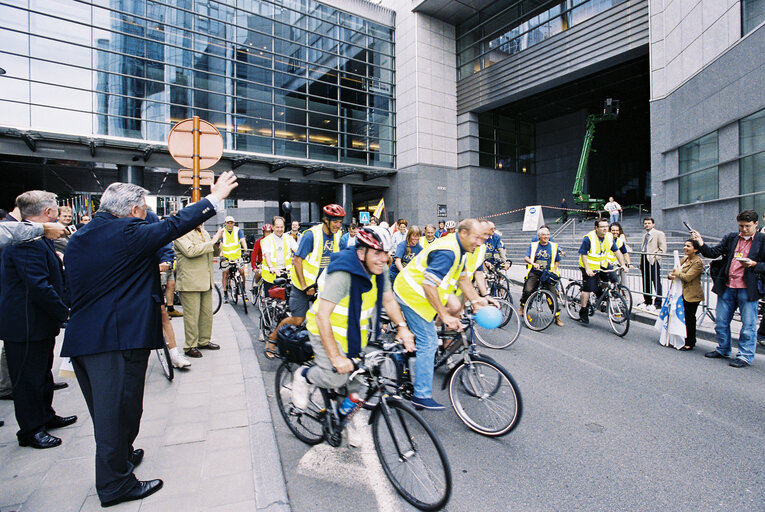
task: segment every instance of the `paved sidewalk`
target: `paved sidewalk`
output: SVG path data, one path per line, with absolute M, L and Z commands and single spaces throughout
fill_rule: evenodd
M 242 323 L 230 306 L 225 305 L 215 316 L 213 341 L 221 345 L 221 351 L 204 351 L 204 358 L 193 359 L 190 371 L 176 373 L 172 383 L 165 378 L 154 353 L 149 360 L 141 430 L 134 447 L 146 450 L 144 461 L 135 473 L 140 479 L 163 478 L 164 488 L 145 500 L 125 503 L 111 509 L 117 511 L 145 512 L 162 511 L 290 511 L 280 459 L 262 377 L 252 343 Z M 54 366 L 55 380 L 69 382 L 69 388 L 56 392 L 53 405 L 59 415 L 78 415 L 77 424 L 51 432 L 64 440 L 60 447 L 44 450 L 18 447 L 15 435 L 17 428 L 11 401 L 0 401 L 0 416 L 6 423 L 0 430 L 0 512 L 54 511 L 58 512 L 102 510 L 94 488 L 94 461 L 95 447 L 92 424 L 86 406 L 75 379 L 57 376 L 61 360 L 57 356 Z M 180 346 L 183 339 L 183 321 L 179 318 L 172 321 Z M 56 353 L 60 352 L 61 335 L 57 341 Z

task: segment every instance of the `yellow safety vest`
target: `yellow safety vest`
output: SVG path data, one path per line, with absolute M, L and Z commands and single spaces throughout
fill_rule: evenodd
M 435 318 L 437 312 L 426 298 L 423 287 L 424 273 L 427 268 L 428 255 L 432 252 L 438 250 L 451 250 L 454 254 L 454 263 L 437 288 L 438 295 L 441 302 L 445 306 L 449 294 L 454 293 L 458 286 L 458 282 L 465 267 L 467 255 L 461 256 L 459 243 L 455 235 L 440 238 L 421 251 L 414 260 L 410 262 L 396 278 L 394 284 L 394 291 L 403 302 L 425 320 L 429 322 Z
M 306 289 L 315 283 L 321 269 L 321 263 L 323 252 L 323 243 L 324 239 L 323 228 L 323 224 L 319 224 L 309 229 L 313 234 L 313 247 L 311 252 L 302 261 L 303 276 L 306 284 Z M 340 234 L 339 231 L 334 234 L 333 241 L 333 248 L 332 252 L 339 252 Z M 300 288 L 300 286 L 294 264 L 290 273 L 293 286 Z
M 590 239 L 590 251 L 585 255 L 580 255 L 579 260 L 580 267 L 585 268 L 589 268 L 594 271 L 598 271 L 602 268 L 608 268 L 609 264 L 608 252 L 610 252 L 614 241 L 612 235 L 608 232 L 601 242 L 594 229 L 584 237 Z
M 438 238 L 434 238 L 432 242 L 428 242 L 427 238 L 424 236 L 423 235 L 420 239 L 420 244 L 423 248 L 423 249 L 428 247 L 431 244 L 438 240 Z
M 616 265 L 618 264 L 618 260 L 615 253 L 610 248 L 606 256 L 609 266 Z M 616 244 L 619 249 L 625 244 L 622 238 L 617 238 L 613 240 L 615 240 Z
M 536 251 L 539 245 L 539 241 L 531 242 L 531 254 L 530 259 L 532 260 L 532 264 L 528 264 L 527 267 L 526 278 L 527 278 L 533 266 L 534 260 L 535 262 Z M 551 271 L 555 264 L 558 248 L 558 244 L 553 242 L 547 242 L 552 245 L 552 249 L 551 268 L 547 270 Z M 558 271 L 554 272 L 559 275 Z
M 344 353 L 348 352 L 347 330 L 348 326 L 348 309 L 351 297 L 347 294 L 335 307 L 330 315 L 330 321 L 334 337 L 339 344 Z M 363 293 L 360 316 L 361 338 L 361 345 L 362 349 L 366 346 L 368 337 L 368 326 L 375 311 L 377 298 L 377 288 L 375 276 L 371 276 L 372 288 L 368 291 Z M 307 314 L 307 330 L 314 335 L 319 335 L 316 317 L 320 301 L 316 299 Z M 319 278 L 318 287 L 318 296 L 320 300 L 327 273 L 323 273 Z
M 474 278 L 475 273 L 477 269 L 485 259 L 486 247 L 483 243 L 473 252 L 466 255 L 465 270 L 468 274 L 468 278 L 472 281 Z M 460 297 L 462 294 L 462 290 L 458 288 L 455 292 L 455 296 Z
M 270 244 L 270 252 L 272 259 L 272 268 L 277 268 L 277 260 L 276 256 L 277 252 L 280 248 L 277 245 L 277 237 L 272 233 L 261 240 L 261 248 L 266 244 Z M 281 239 L 281 249 L 283 251 L 284 259 L 284 268 L 289 271 L 292 267 L 291 253 L 288 242 L 286 238 L 288 235 L 284 234 Z M 267 270 L 264 259 L 264 264 L 262 270 L 262 277 L 266 282 L 273 283 L 276 278 L 275 274 Z
M 236 260 L 242 258 L 241 244 L 239 237 L 239 228 L 236 225 L 230 234 L 224 227 L 222 238 L 221 249 L 221 255 L 229 260 Z

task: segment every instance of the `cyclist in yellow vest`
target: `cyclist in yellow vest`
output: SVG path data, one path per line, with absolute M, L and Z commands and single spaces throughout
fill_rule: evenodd
M 557 243 L 550 241 L 550 230 L 546 226 L 542 226 L 537 230 L 538 241 L 532 241 L 523 260 L 527 263 L 527 269 L 524 286 L 520 302 L 519 312 L 523 316 L 523 309 L 527 299 L 536 289 L 543 271 L 548 270 L 559 276 L 558 268 L 561 260 L 561 253 Z M 553 283 L 543 283 L 543 287 L 552 293 L 557 296 L 557 291 Z M 558 327 L 564 325 L 560 317 L 560 310 L 555 311 L 555 322 Z
M 318 300 L 314 302 L 307 316 L 307 327 L 314 354 L 313 366 L 300 368 L 293 373 L 292 398 L 293 406 L 304 410 L 307 406 L 311 385 L 326 388 L 339 388 L 348 385 L 349 392 L 357 390 L 359 385 L 355 381 L 349 382 L 348 377 L 354 368 L 351 358 L 356 357 L 366 345 L 370 328 L 377 329 L 379 322 L 379 312 L 383 306 L 391 320 L 398 324 L 397 339 L 402 340 L 408 351 L 413 351 L 415 347 L 413 334 L 409 329 L 395 299 L 388 274 L 387 257 L 381 237 L 371 228 L 363 228 L 357 231 L 355 246 L 332 255 L 330 264 L 319 278 Z M 350 446 L 359 446 L 356 428 L 348 430 Z
M 273 285 L 274 281 L 280 274 L 284 274 L 290 272 L 292 268 L 292 255 L 297 249 L 297 245 L 292 237 L 285 235 L 285 219 L 279 215 L 272 218 L 272 226 L 273 232 L 261 240 L 261 248 L 263 260 L 261 275 L 264 282 L 264 290 L 267 291 Z
M 277 357 L 272 347 L 280 328 L 286 324 L 298 326 L 304 322 L 310 304 L 316 293 L 316 281 L 323 270 L 328 266 L 331 253 L 339 251 L 341 234 L 340 229 L 346 213 L 342 206 L 335 204 L 324 205 L 322 216 L 322 222 L 303 232 L 297 249 L 292 259 L 292 268 L 290 272 L 291 286 L 289 298 L 289 308 L 292 316 L 281 321 L 277 327 L 269 336 L 269 342 L 266 347 L 266 357 L 271 358 Z
M 579 250 L 579 265 L 581 269 L 583 285 L 581 295 L 580 321 L 584 324 L 589 324 L 589 314 L 587 306 L 589 303 L 590 293 L 597 291 L 601 280 L 616 282 L 617 278 L 615 273 L 601 273 L 600 270 L 609 270 L 612 266 L 609 257 L 611 251 L 624 271 L 628 271 L 625 262 L 624 255 L 627 251 L 625 246 L 619 247 L 609 231 L 609 224 L 607 219 L 600 219 L 595 222 L 595 229 L 583 237 L 582 243 Z
M 394 291 L 407 323 L 415 336 L 417 349 L 413 403 L 416 407 L 443 411 L 443 406 L 432 398 L 434 358 L 438 344 L 435 317 L 439 318 L 448 329 L 456 330 L 461 327 L 460 319 L 449 313 L 445 307 L 449 296 L 459 288 L 477 310 L 486 305 L 487 299 L 478 296 L 465 269 L 467 255 L 475 250 L 482 242 L 482 233 L 479 222 L 474 219 L 464 219 L 460 224 L 455 235 L 443 237 L 426 248 L 399 273 L 394 283 Z
M 425 228 L 424 232 L 424 236 L 420 239 L 420 243 L 424 249 L 426 248 L 437 239 L 435 226 L 432 224 L 428 224 Z
M 225 227 L 220 238 L 221 248 L 220 256 L 230 261 L 233 261 L 242 258 L 242 250 L 247 251 L 247 245 L 243 231 L 238 228 L 235 224 L 235 220 L 233 216 L 227 216 L 225 219 Z M 224 271 L 222 275 L 222 285 L 224 292 L 224 302 L 228 304 L 229 300 L 227 290 L 227 286 L 229 277 L 228 272 Z M 241 275 L 242 279 L 246 281 L 245 268 L 241 267 L 239 271 Z
M 478 290 L 479 295 L 486 298 L 489 303 L 496 307 L 500 307 L 494 298 L 489 295 L 488 288 L 486 283 L 484 267 L 487 251 L 486 242 L 491 235 L 490 226 L 491 223 L 485 219 L 481 219 L 477 221 L 479 224 L 481 244 L 471 253 L 467 255 L 465 266 L 465 270 L 468 276 L 474 283 Z M 447 302 L 447 311 L 453 315 L 457 315 L 461 313 L 464 305 L 464 296 L 459 288 L 455 294 L 450 296 Z

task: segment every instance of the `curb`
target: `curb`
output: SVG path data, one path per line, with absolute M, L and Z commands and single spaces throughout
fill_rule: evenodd
M 256 505 L 258 511 L 274 511 L 291 512 L 280 456 L 262 374 L 250 336 L 244 324 L 230 305 L 224 305 L 223 310 L 234 331 L 240 355 L 244 380 L 251 445 L 251 453 Z

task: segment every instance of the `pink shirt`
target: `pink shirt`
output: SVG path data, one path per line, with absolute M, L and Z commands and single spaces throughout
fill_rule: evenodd
M 734 257 L 731 262 L 729 270 L 729 276 L 727 284 L 727 287 L 739 289 L 746 288 L 746 286 L 743 279 L 745 268 L 742 263 L 735 259 L 738 257 L 747 257 L 751 248 L 753 237 L 744 238 L 740 234 L 734 252 Z

